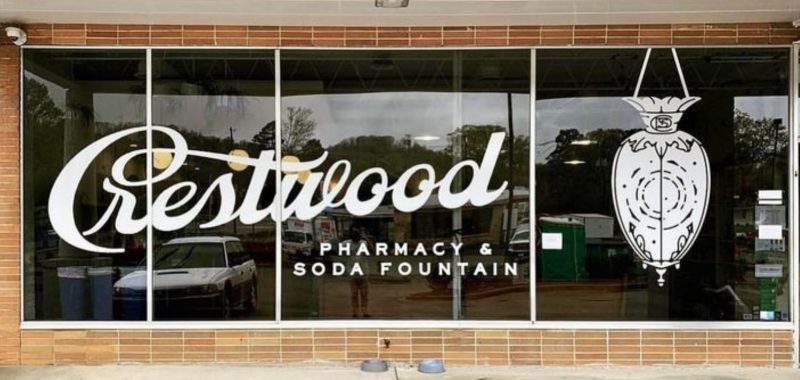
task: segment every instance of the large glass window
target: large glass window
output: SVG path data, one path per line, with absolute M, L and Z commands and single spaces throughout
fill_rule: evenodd
M 254 159 L 275 160 L 270 154 L 275 149 L 274 120 L 274 53 L 269 50 L 153 50 L 153 92 L 154 156 L 154 241 L 153 272 L 154 316 L 156 320 L 179 319 L 232 319 L 273 320 L 275 316 L 275 257 L 276 229 L 272 217 L 253 218 L 244 215 L 246 210 L 270 208 L 275 195 L 274 162 L 256 166 Z M 188 148 L 189 154 L 181 158 L 179 146 L 184 142 Z M 233 161 L 234 156 L 254 161 Z
M 284 52 L 282 62 L 282 138 L 283 163 L 314 160 L 327 150 L 327 159 L 311 172 L 294 173 L 299 181 L 283 196 L 291 203 L 303 198 L 314 171 L 330 174 L 334 186 L 342 186 L 360 201 L 375 200 L 363 213 L 349 201 L 331 206 L 310 220 L 287 215 L 282 234 L 283 276 L 282 319 L 530 319 L 527 241 L 521 234 L 527 230 L 529 131 L 529 50 L 471 52 L 449 51 L 340 51 Z M 450 173 L 449 188 L 430 191 L 425 183 L 442 181 L 453 167 L 466 160 L 484 164 L 488 190 L 502 189 L 484 204 L 467 203 L 462 207 L 453 207 L 454 193 L 479 191 L 475 172 L 467 169 Z M 422 199 L 412 210 L 405 211 L 400 198 L 406 196 Z M 324 183 L 313 183 L 315 201 L 330 191 Z M 490 150 L 492 135 L 499 139 L 495 154 Z M 350 174 L 346 173 L 339 160 L 350 162 Z M 510 242 L 525 249 L 513 252 Z M 391 194 L 384 188 L 398 183 Z M 367 255 L 355 255 L 361 247 Z M 359 173 L 372 173 L 360 180 Z M 293 173 L 284 164 L 283 173 Z M 451 243 L 464 244 L 453 249 Z
M 788 321 L 790 306 L 789 223 L 789 48 L 538 49 L 536 53 L 535 140 L 530 136 L 530 50 L 289 50 L 282 52 L 281 78 L 277 78 L 273 49 L 153 49 L 149 67 L 144 49 L 23 49 L 23 317 L 27 321 L 147 320 L 147 278 L 152 279 L 153 320 L 275 320 L 277 291 L 281 291 L 281 320 L 530 320 L 530 277 L 536 276 L 536 320 L 659 321 Z M 152 80 L 152 146 L 147 145 L 148 66 Z M 276 79 L 281 82 L 280 123 L 276 123 Z M 147 241 L 146 226 L 153 225 L 152 241 Z M 534 167 L 537 188 L 529 189 Z
M 639 87 L 637 83 L 646 53 L 643 49 L 542 50 L 537 53 L 536 152 L 536 192 L 537 230 L 541 243 L 537 247 L 537 318 L 541 320 L 789 320 L 790 293 L 787 213 L 788 197 L 788 49 L 697 49 L 676 49 L 689 95 L 701 98 L 687 102 L 671 49 L 653 49 Z M 675 126 L 685 134 L 678 140 L 670 137 Z M 651 259 L 645 268 L 636 251 Z M 638 91 L 639 98 L 622 100 Z
M 116 208 L 115 197 L 103 187 L 121 181 L 140 182 L 127 188 L 135 206 L 127 214 L 134 219 L 141 219 L 146 214 L 145 187 L 140 183 L 146 179 L 144 148 L 145 133 L 135 133 L 135 128 L 145 125 L 145 108 L 146 68 L 144 51 L 112 50 L 37 50 L 24 50 L 23 179 L 23 219 L 24 253 L 23 257 L 24 319 L 30 320 L 142 320 L 146 318 L 146 290 L 144 280 L 122 287 L 146 262 L 147 237 L 143 231 L 126 235 L 118 234 L 113 222 L 107 223 L 103 216 Z M 113 173 L 120 157 L 138 150 L 142 152 L 120 167 L 119 173 Z M 84 246 L 71 245 L 59 237 L 59 233 L 73 235 L 86 242 Z M 130 133 L 103 146 L 97 144 L 112 135 Z M 91 145 L 98 150 L 86 154 Z

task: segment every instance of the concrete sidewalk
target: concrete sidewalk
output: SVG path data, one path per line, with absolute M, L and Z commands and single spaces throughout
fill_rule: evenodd
M 142 380 L 146 379 L 171 380 L 245 380 L 249 379 L 268 380 L 304 380 L 308 379 L 343 380 L 355 379 L 370 380 L 410 380 L 414 379 L 437 380 L 468 380 L 573 379 L 587 380 L 598 379 L 665 380 L 700 379 L 732 380 L 741 379 L 746 380 L 762 379 L 777 380 L 800 379 L 800 370 L 790 369 L 750 368 L 716 366 L 712 367 L 684 367 L 662 366 L 640 367 L 586 367 L 564 368 L 520 367 L 450 367 L 444 375 L 421 374 L 411 367 L 390 368 L 389 372 L 378 374 L 363 373 L 355 367 L 306 365 L 275 366 L 207 364 L 195 365 L 124 365 L 78 366 L 16 367 L 0 367 L 0 379 L 29 380 L 54 379 L 65 380 Z

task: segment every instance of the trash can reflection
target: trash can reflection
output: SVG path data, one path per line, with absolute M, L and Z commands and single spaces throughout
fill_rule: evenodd
M 112 283 L 112 276 L 113 272 L 111 267 L 107 266 L 100 267 L 92 267 L 88 269 L 88 274 L 91 293 L 92 305 L 92 313 L 93 320 L 113 320 Z
M 63 320 L 85 320 L 86 301 L 88 289 L 87 278 L 87 267 L 83 266 L 66 266 L 57 268 L 58 283 L 60 296 L 61 316 Z

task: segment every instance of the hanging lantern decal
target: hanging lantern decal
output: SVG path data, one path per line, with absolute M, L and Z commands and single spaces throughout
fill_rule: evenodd
M 673 266 L 678 269 L 682 258 L 687 254 L 695 241 L 704 221 L 708 205 L 710 174 L 707 154 L 698 140 L 688 133 L 676 129 L 684 111 L 701 99 L 689 95 L 675 49 L 672 53 L 684 91 L 684 98 L 673 97 L 659 98 L 638 96 L 639 91 L 651 50 L 648 48 L 633 97 L 622 98 L 639 112 L 645 125 L 645 130 L 635 133 L 620 144 L 613 163 L 612 190 L 617 219 L 625 237 L 637 256 L 642 260 L 644 268 L 653 267 L 659 275 L 658 286 L 663 286 L 666 269 Z

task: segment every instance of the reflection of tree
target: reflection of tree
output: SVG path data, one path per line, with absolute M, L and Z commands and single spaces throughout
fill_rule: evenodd
M 257 145 L 261 150 L 271 150 L 275 149 L 275 122 L 271 121 L 262 128 L 253 138 L 253 143 Z
M 307 140 L 300 150 L 298 157 L 303 161 L 310 161 L 319 157 L 323 154 L 325 150 L 321 144 L 320 140 L 315 138 Z
M 25 151 L 26 155 L 30 155 L 35 152 L 42 152 L 47 154 L 38 154 L 29 162 L 35 162 L 35 165 L 31 165 L 33 172 L 33 188 L 40 191 L 35 192 L 35 205 L 46 204 L 49 193 L 49 185 L 54 179 L 57 173 L 56 168 L 60 168 L 63 163 L 63 140 L 57 137 L 63 134 L 64 119 L 65 115 L 64 111 L 57 107 L 55 103 L 50 97 L 45 85 L 35 80 L 26 78 L 24 91 L 25 95 L 24 120 L 26 145 L 35 144 L 35 149 Z
M 285 154 L 299 154 L 301 149 L 314 135 L 317 123 L 311 118 L 312 114 L 312 110 L 305 107 L 287 107 L 286 112 L 286 116 L 282 123 L 281 130 L 282 152 Z
M 529 181 L 529 137 L 524 135 L 513 136 L 513 157 L 511 157 L 510 143 L 511 139 L 508 135 L 508 131 L 505 127 L 497 125 L 465 125 L 456 132 L 460 135 L 461 151 L 461 159 L 471 159 L 480 163 L 485 153 L 491 134 L 497 132 L 507 133 L 496 165 L 493 172 L 490 185 L 497 188 L 503 181 L 507 181 L 512 178 L 509 171 L 513 171 L 513 182 L 509 186 L 517 186 L 528 187 Z M 451 143 L 444 151 L 450 155 L 454 154 L 454 148 Z
M 387 171 L 390 179 L 395 179 L 411 166 L 421 163 L 427 163 L 433 166 L 437 173 L 441 173 L 451 165 L 451 158 L 444 152 L 431 150 L 414 142 L 403 139 L 398 140 L 391 136 L 380 136 L 370 135 L 348 138 L 328 148 L 330 155 L 327 164 L 342 159 L 350 161 L 352 166 L 353 173 L 359 173 L 369 168 L 380 167 Z
M 738 168 L 745 182 L 750 182 L 768 186 L 779 186 L 775 177 L 779 168 L 785 168 L 781 163 L 785 161 L 788 147 L 788 131 L 781 119 L 762 118 L 757 120 L 737 108 L 734 112 L 734 123 L 735 157 Z M 764 181 L 762 177 L 768 174 L 769 178 Z M 751 178 L 756 174 L 759 178 Z
M 313 111 L 305 107 L 286 107 L 285 116 L 282 120 L 281 131 L 281 149 L 283 155 L 294 155 L 298 156 L 313 151 L 314 135 L 317 123 L 312 117 Z M 275 149 L 275 122 L 273 121 L 267 124 L 253 137 L 252 142 L 259 146 L 263 150 L 270 150 Z M 319 140 L 316 140 L 316 144 L 319 144 Z M 318 155 L 310 158 L 316 158 Z
M 639 130 L 599 129 L 584 134 L 575 129 L 562 129 L 554 140 L 555 148 L 547 157 L 546 162 L 537 164 L 537 203 L 539 207 L 553 213 L 564 212 L 601 212 L 609 215 L 613 214 L 609 184 L 614 156 L 619 145 L 623 140 Z M 573 142 L 578 140 L 589 140 L 593 143 L 587 145 L 574 145 Z M 564 162 L 577 159 L 586 163 L 579 165 L 569 165 Z

